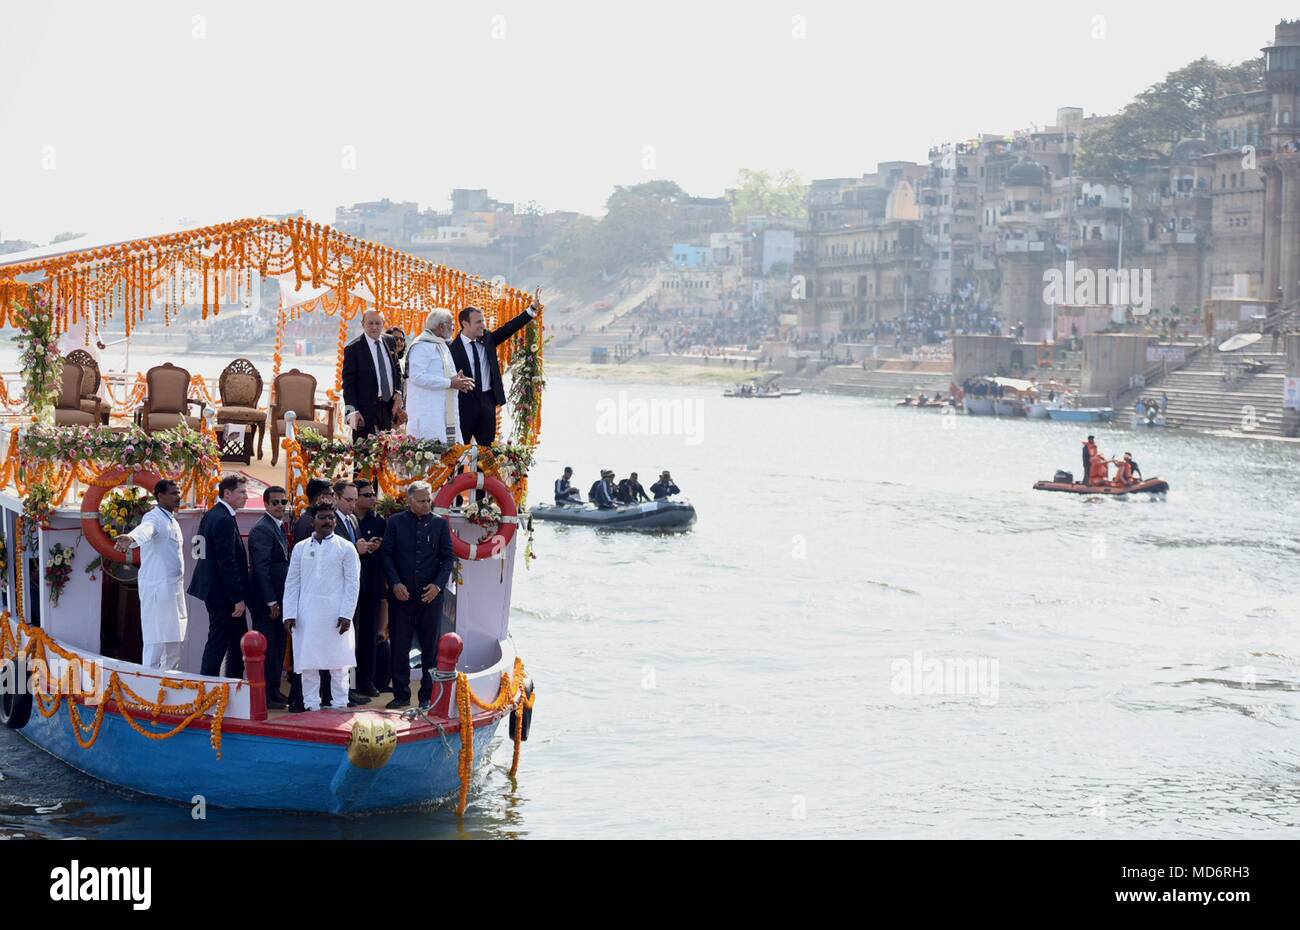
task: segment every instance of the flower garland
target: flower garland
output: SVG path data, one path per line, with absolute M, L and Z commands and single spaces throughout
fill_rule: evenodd
M 207 468 L 220 455 L 215 440 L 192 429 L 183 422 L 175 428 L 150 434 L 135 426 L 119 431 L 106 426 L 36 426 L 25 432 L 20 444 L 20 453 L 25 465 L 60 464 L 73 463 L 90 467 L 97 471 L 114 465 L 133 470 L 150 470 L 167 476 Z
M 364 439 L 353 443 L 340 439 L 328 439 L 311 427 L 296 431 L 296 438 L 307 468 L 313 477 L 340 478 L 340 473 L 351 474 L 346 470 L 350 462 L 358 471 L 368 458 L 368 442 Z
M 49 484 L 39 481 L 33 481 L 28 486 L 23 501 L 23 518 L 26 535 L 25 545 L 28 550 L 35 550 L 39 544 L 38 539 L 39 528 L 48 523 L 48 518 L 55 508 L 55 491 Z
M 211 711 L 210 728 L 210 744 L 220 761 L 222 753 L 222 725 L 229 705 L 231 689 L 227 682 L 208 692 L 206 682 L 169 678 L 162 678 L 156 700 L 150 701 L 135 693 L 114 670 L 109 675 L 103 699 L 99 701 L 94 717 L 89 723 L 82 721 L 77 700 L 60 690 L 48 702 L 39 689 L 34 695 L 36 707 L 44 718 L 52 718 L 67 700 L 74 738 L 83 749 L 90 749 L 98 739 L 109 703 L 114 704 L 121 715 L 135 731 L 149 739 L 159 741 L 174 737 Z M 63 648 L 41 628 L 28 625 L 18 618 L 18 636 L 26 642 L 20 643 L 9 628 L 10 612 L 0 612 L 0 661 L 16 658 L 20 651 L 26 655 L 30 664 L 38 668 L 50 669 L 49 652 L 68 662 L 80 664 L 93 682 L 103 681 L 104 669 L 101 665 Z M 171 730 L 161 732 L 147 728 L 132 717 L 132 713 L 147 713 L 154 722 L 162 714 L 184 717 Z M 167 689 L 196 690 L 194 700 L 183 704 L 165 704 Z
M 531 695 L 524 694 L 524 686 L 527 676 L 522 658 L 516 656 L 512 675 L 502 672 L 497 698 L 488 704 L 474 694 L 466 673 L 458 672 L 456 678 L 456 695 L 461 743 L 458 765 L 460 786 L 457 815 L 463 816 L 467 803 L 469 787 L 472 778 L 474 754 L 472 705 L 488 713 L 498 713 L 513 705 L 519 721 L 514 737 L 514 755 L 509 774 L 512 779 L 516 776 L 520 759 L 524 710 L 533 708 L 537 699 L 536 691 Z
M 61 392 L 63 361 L 58 349 L 54 315 L 43 288 L 34 285 L 28 288 L 24 301 L 15 301 L 9 312 L 19 330 L 12 339 L 19 347 L 19 363 L 23 371 L 26 412 L 30 414 L 34 422 L 53 422 L 53 411 Z M 0 319 L 5 314 L 0 309 Z
M 512 407 L 514 423 L 513 442 L 522 445 L 535 445 L 540 435 L 542 398 L 545 386 L 543 351 L 544 341 L 537 321 L 532 321 L 525 327 L 522 339 L 523 351 L 517 353 L 511 360 L 508 372 L 511 377 L 511 386 L 509 396 Z
M 45 580 L 49 588 L 52 606 L 57 606 L 62 591 L 71 577 L 74 552 L 74 547 L 69 547 L 57 542 L 49 551 L 45 572 Z

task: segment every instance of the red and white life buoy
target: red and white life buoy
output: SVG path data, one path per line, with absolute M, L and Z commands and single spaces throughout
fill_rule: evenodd
M 501 525 L 495 534 L 476 543 L 467 543 L 452 528 L 451 533 L 453 552 L 458 558 L 472 560 L 494 557 L 500 554 L 510 542 L 519 524 L 518 510 L 508 487 L 497 478 L 478 472 L 467 472 L 458 476 L 440 489 L 434 501 L 434 513 L 445 518 L 451 515 L 450 505 L 456 496 L 470 490 L 482 490 L 490 494 L 502 511 Z
M 100 505 L 108 492 L 130 479 L 134 485 L 152 493 L 162 477 L 156 473 L 142 470 L 132 473 L 121 467 L 116 467 L 99 476 L 83 497 L 81 507 L 82 533 L 103 559 L 140 566 L 140 551 L 138 547 L 126 553 L 117 550 L 100 523 L 99 516 Z

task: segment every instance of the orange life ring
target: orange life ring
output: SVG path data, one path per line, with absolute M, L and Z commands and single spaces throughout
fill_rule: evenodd
M 451 515 L 450 504 L 457 495 L 472 489 L 483 490 L 490 494 L 500 507 L 502 514 L 501 524 L 494 536 L 476 543 L 468 543 L 459 536 L 453 528 L 451 535 L 453 551 L 458 558 L 472 560 L 494 557 L 508 546 L 519 524 L 518 511 L 514 500 L 507 486 L 497 478 L 478 472 L 467 472 L 458 476 L 440 489 L 434 501 L 434 513 L 445 518 Z
M 140 566 L 140 551 L 137 547 L 126 553 L 117 550 L 99 522 L 99 509 L 103 499 L 109 491 L 130 479 L 132 483 L 152 493 L 162 477 L 155 472 L 141 470 L 131 473 L 120 467 L 115 467 L 99 476 L 83 497 L 81 507 L 82 533 L 102 558 L 122 563 L 129 563 L 136 566 Z

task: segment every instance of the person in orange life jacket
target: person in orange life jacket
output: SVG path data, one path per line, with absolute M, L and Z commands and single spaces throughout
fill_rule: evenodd
M 1089 435 L 1082 445 L 1082 480 L 1084 484 L 1090 483 L 1090 478 L 1093 458 L 1098 452 L 1094 436 Z
M 1120 468 L 1119 481 L 1123 484 L 1127 485 L 1135 483 L 1142 479 L 1141 472 L 1137 462 L 1132 457 L 1131 453 L 1125 452 L 1123 460 L 1117 463 Z
M 1109 484 L 1108 475 L 1108 471 L 1109 461 L 1099 452 L 1093 456 L 1090 468 L 1089 479 L 1088 484 L 1096 486 L 1105 486 Z

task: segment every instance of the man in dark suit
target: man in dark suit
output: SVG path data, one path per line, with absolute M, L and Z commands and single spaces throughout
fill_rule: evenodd
M 383 338 L 384 318 L 381 312 L 370 310 L 363 315 L 363 333 L 345 347 L 342 374 L 344 401 L 354 439 L 364 438 L 378 431 L 392 429 L 394 416 L 402 407 L 397 359 Z
M 202 656 L 200 673 L 207 676 L 220 676 L 224 657 L 226 678 L 243 678 L 243 664 L 240 640 L 247 629 L 246 598 L 249 587 L 248 558 L 236 519 L 237 511 L 247 503 L 246 478 L 236 475 L 223 477 L 218 486 L 219 500 L 200 521 L 196 568 L 187 593 L 204 601 L 209 621 L 208 637 Z
M 415 481 L 408 488 L 407 497 L 409 509 L 394 515 L 388 520 L 380 552 L 384 574 L 390 585 L 389 617 L 394 699 L 385 706 L 392 710 L 410 705 L 410 672 L 408 659 L 412 635 L 419 636 L 422 676 L 419 692 L 420 706 L 428 706 L 432 700 L 432 671 L 436 666 L 440 619 L 443 609 L 443 591 L 451 574 L 454 562 L 449 525 L 445 520 L 432 514 L 433 491 L 427 482 Z
M 267 704 L 271 709 L 284 709 L 288 700 L 280 690 L 286 646 L 282 616 L 284 590 L 289 561 L 288 539 L 284 519 L 289 497 L 283 487 L 271 486 L 263 492 L 265 515 L 250 530 L 248 541 L 251 581 L 253 592 L 251 607 L 254 628 L 267 638 L 266 672 Z
M 357 518 L 357 545 L 361 566 L 360 591 L 355 619 L 356 645 L 356 692 L 366 697 L 376 697 L 388 684 L 377 680 L 376 669 L 377 640 L 385 585 L 380 548 L 385 534 L 386 520 L 373 511 L 377 498 L 377 487 L 364 479 L 355 482 L 358 496 L 354 514 Z
M 359 556 L 370 547 L 363 547 L 357 534 L 357 524 L 354 513 L 358 498 L 358 487 L 354 482 L 343 479 L 336 482 L 332 487 L 335 503 L 336 525 L 336 534 L 350 543 L 357 551 Z M 370 696 L 360 694 L 355 684 L 359 678 L 354 680 L 354 687 L 349 690 L 349 706 L 357 706 L 370 703 Z
M 491 332 L 487 331 L 483 311 L 469 306 L 459 313 L 460 335 L 451 341 L 450 348 L 453 362 L 459 373 L 470 375 L 474 383 L 458 395 L 462 441 L 476 440 L 481 446 L 495 441 L 497 408 L 505 403 L 506 399 L 497 354 L 497 347 L 527 325 L 542 308 L 538 287 L 531 305 L 526 311 Z

